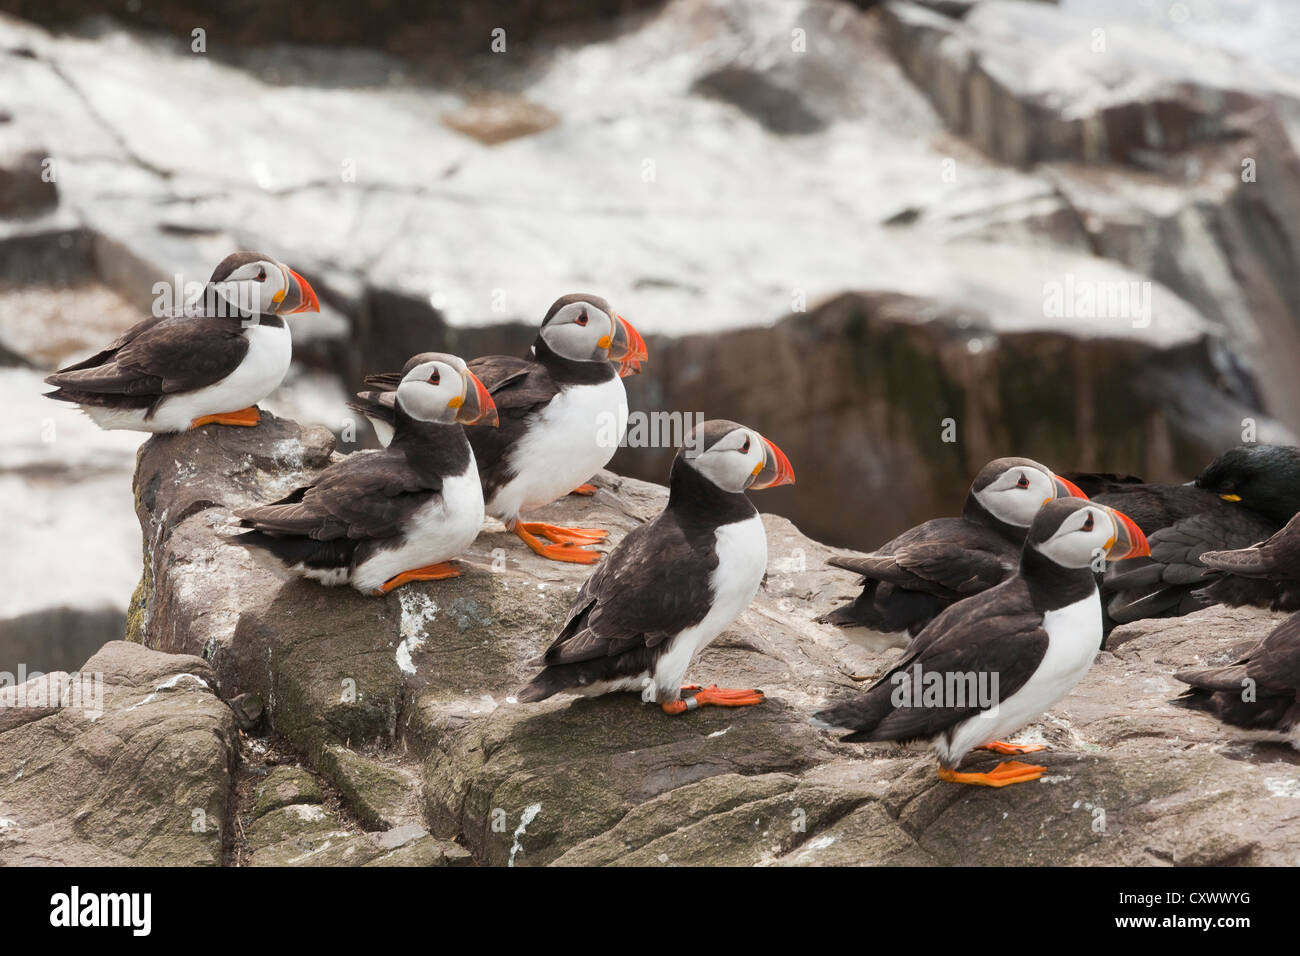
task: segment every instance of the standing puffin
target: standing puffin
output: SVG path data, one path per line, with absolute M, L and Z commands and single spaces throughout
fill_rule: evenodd
M 496 409 L 486 389 L 458 356 L 429 352 L 426 361 L 409 370 L 396 390 L 394 439 L 386 450 L 355 454 L 326 468 L 311 484 L 274 503 L 237 512 L 243 526 L 252 530 L 232 538 L 230 542 L 269 551 L 296 573 L 331 587 L 349 583 L 364 594 L 383 595 L 409 581 L 444 579 L 460 573 L 449 561 L 463 552 L 478 534 L 484 517 L 484 504 L 474 456 L 462 425 L 496 425 Z
M 740 706 L 761 703 L 762 692 L 681 685 L 693 657 L 728 627 L 753 599 L 767 569 L 767 543 L 761 517 L 744 492 L 795 482 L 791 463 L 774 444 L 753 430 L 730 421 L 710 420 L 696 427 L 671 465 L 669 503 L 655 519 L 633 528 L 582 586 L 558 635 L 542 657 L 543 669 L 517 696 L 523 702 L 539 701 L 566 690 L 589 697 L 614 691 L 640 691 L 645 702 L 658 702 L 666 714 L 676 715 L 703 705 Z M 681 690 L 698 691 L 683 701 Z
M 1002 582 L 1015 571 L 1027 530 L 1039 509 L 1054 498 L 1085 496 L 1074 484 L 1057 476 L 1040 463 L 1024 458 L 999 458 L 985 465 L 972 482 L 960 517 L 934 519 L 910 529 L 866 556 L 833 556 L 826 563 L 863 575 L 862 592 L 856 599 L 817 620 L 844 628 L 863 627 L 887 633 L 904 631 L 913 637 L 947 606 Z
M 1244 729 L 1271 731 L 1290 735 L 1290 744 L 1300 750 L 1300 614 L 1295 614 L 1281 623 L 1260 642 L 1234 663 L 1225 666 L 1185 670 L 1174 674 L 1176 679 L 1191 686 L 1182 696 L 1174 700 L 1175 704 L 1211 713 L 1224 722 Z
M 998 787 L 1039 778 L 1046 768 L 1011 760 L 986 773 L 960 773 L 954 770 L 966 754 L 979 746 L 1006 754 L 1029 753 L 1042 747 L 1005 744 L 1001 739 L 1032 721 L 1069 693 L 1090 668 L 1102 637 L 1101 603 L 1091 565 L 1100 554 L 1117 560 L 1147 553 L 1147 541 L 1136 524 L 1118 511 L 1086 500 L 1070 499 L 1049 502 L 1037 513 L 1027 535 L 1017 573 L 999 585 L 947 608 L 918 635 L 897 663 L 865 693 L 818 712 L 816 720 L 853 730 L 847 741 L 929 741 L 940 761 L 939 777 L 945 781 Z
M 469 435 L 479 464 L 488 514 L 500 520 L 536 553 L 554 560 L 590 565 L 602 555 L 588 547 L 606 538 L 603 529 L 571 528 L 520 520 L 520 514 L 541 507 L 577 489 L 588 492 L 583 483 L 611 460 L 626 431 L 628 411 L 622 376 L 636 373 L 647 356 L 645 343 L 635 329 L 600 297 L 575 293 L 557 299 L 546 314 L 529 357 L 487 356 L 469 361 L 469 368 L 486 384 L 498 408 L 501 426 L 493 431 L 479 430 Z M 386 393 L 400 377 L 392 373 L 366 377 L 365 383 L 376 391 L 361 392 L 350 406 L 368 416 L 382 441 L 392 415 Z
M 1109 618 L 1121 623 L 1143 618 L 1186 614 L 1214 603 L 1272 605 L 1280 609 L 1293 609 L 1282 598 L 1281 589 L 1288 588 L 1207 567 L 1200 559 L 1205 552 L 1242 549 L 1270 537 L 1300 511 L 1300 449 L 1288 446 L 1248 444 L 1232 448 L 1220 455 L 1188 485 L 1145 484 L 1132 479 L 1106 482 L 1093 499 L 1131 514 L 1149 538 L 1151 553 L 1147 559 L 1108 566 L 1101 589 Z M 1076 479 L 1087 489 L 1099 476 L 1083 475 Z
M 213 272 L 200 298 L 177 312 L 149 318 L 132 327 L 103 351 L 47 377 L 46 383 L 57 387 L 47 397 L 76 404 L 102 428 L 164 433 L 179 432 L 211 423 L 241 426 L 256 426 L 261 419 L 256 404 L 278 387 L 289 368 L 292 351 L 291 336 L 283 315 L 320 310 L 315 291 L 300 275 L 269 256 L 254 252 L 237 252 L 226 257 Z

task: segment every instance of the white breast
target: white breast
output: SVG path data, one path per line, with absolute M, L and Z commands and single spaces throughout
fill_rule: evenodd
M 290 366 L 292 350 L 291 334 L 287 326 L 271 326 L 258 324 L 244 330 L 250 346 L 243 360 L 231 374 L 212 385 L 164 399 L 153 417 L 145 421 L 144 410 L 117 411 L 87 406 L 85 410 L 100 426 L 108 429 L 119 428 L 157 432 L 177 432 L 187 430 L 194 419 L 209 415 L 240 410 L 255 405 L 273 392 L 281 383 Z
M 1038 667 L 1023 686 L 986 716 L 976 715 L 956 727 L 949 745 L 941 738 L 934 745 L 943 763 L 953 766 L 969 751 L 980 745 L 1009 736 L 1034 720 L 1066 696 L 1088 672 L 1099 650 L 1102 637 L 1101 602 L 1095 589 L 1088 597 L 1058 610 L 1045 612 L 1043 626 L 1048 635 L 1048 648 Z
M 561 390 L 530 424 L 524 436 L 509 453 L 509 465 L 517 476 L 499 489 L 488 503 L 488 512 L 507 522 L 520 514 L 559 499 L 606 465 L 613 456 L 626 431 L 628 412 L 625 389 L 620 377 L 599 384 L 573 386 Z
M 767 546 L 765 530 L 758 514 L 750 518 L 720 527 L 716 532 L 715 545 L 719 562 L 710 579 L 714 596 L 711 609 L 700 623 L 671 639 L 667 652 L 658 659 L 653 677 L 660 700 L 675 699 L 683 679 L 695 655 L 726 629 L 750 603 L 757 592 L 767 568 Z
M 442 493 L 416 512 L 397 547 L 380 549 L 356 566 L 350 582 L 363 593 L 369 593 L 402 572 L 451 560 L 460 556 L 476 538 L 484 519 L 484 504 L 477 466 L 471 453 L 469 468 L 460 475 L 444 479 Z

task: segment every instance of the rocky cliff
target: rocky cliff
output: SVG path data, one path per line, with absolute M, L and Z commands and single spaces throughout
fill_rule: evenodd
M 139 456 L 134 487 L 147 567 L 131 608 L 127 642 L 110 643 L 81 669 L 103 677 L 102 714 L 40 706 L 0 712 L 0 854 L 24 862 L 200 863 L 253 865 L 886 864 L 1284 864 L 1300 857 L 1300 758 L 1287 747 L 1245 739 L 1203 715 L 1172 707 L 1174 669 L 1196 661 L 1222 661 L 1269 630 L 1278 617 L 1255 610 L 1212 609 L 1190 617 L 1122 627 L 1076 692 L 1018 738 L 1050 744 L 1043 780 L 998 791 L 940 783 L 931 756 L 887 745 L 846 745 L 808 722 L 814 708 L 884 670 L 897 651 L 883 639 L 867 650 L 812 620 L 853 589 L 851 578 L 822 565 L 828 550 L 779 517 L 767 516 L 770 573 L 756 601 L 692 669 L 695 680 L 764 688 L 766 703 L 735 711 L 711 708 L 672 719 L 632 695 L 525 705 L 510 702 L 586 572 L 538 559 L 500 528 L 481 534 L 459 579 L 407 586 L 381 600 L 294 580 L 227 543 L 233 506 L 277 496 L 327 463 L 334 445 L 327 431 L 268 416 L 257 430 L 212 428 L 146 442 Z M 663 487 L 603 473 L 595 499 L 569 498 L 548 510 L 555 520 L 610 527 L 613 541 L 664 504 Z M 18 690 L 38 704 L 36 683 Z
M 603 293 L 648 336 L 653 359 L 629 386 L 632 409 L 736 417 L 774 436 L 798 459 L 841 463 L 801 475 L 801 492 L 764 502 L 822 541 L 863 548 L 943 508 L 987 459 L 1016 450 L 1065 468 L 1116 470 L 1182 481 L 1255 420 L 1260 439 L 1292 440 L 1300 420 L 1297 323 L 1297 27 L 1286 0 L 1230 5 L 923 0 L 876 3 L 692 0 L 506 4 L 490 28 L 467 3 L 414 12 L 395 38 L 383 18 L 343 4 L 287 23 L 253 3 L 236 18 L 144 3 L 118 20 L 81 19 L 94 5 L 7 0 L 0 7 L 44 24 L 0 15 L 0 395 L 20 412 L 0 424 L 1 515 L 25 561 L 20 585 L 0 606 L 0 665 L 73 666 L 119 629 L 138 566 L 127 493 L 135 436 L 89 437 L 76 412 L 38 399 L 42 372 L 100 347 L 152 305 L 156 283 L 200 279 L 232 248 L 262 248 L 300 269 L 323 297 L 324 313 L 294 321 L 296 363 L 271 410 L 328 428 L 354 450 L 344 398 L 364 373 L 397 367 L 416 350 L 521 353 L 556 295 L 582 289 Z M 1095 294 L 1135 288 L 1141 301 L 1067 318 L 1044 300 L 1068 283 Z M 92 587 L 66 587 L 57 543 L 75 537 L 102 570 Z M 640 448 L 619 455 L 614 470 L 645 480 L 662 476 L 670 450 Z M 491 27 L 506 30 L 506 51 L 491 53 Z M 949 418 L 959 441 L 939 440 Z M 55 628 L 66 650 L 43 639 Z

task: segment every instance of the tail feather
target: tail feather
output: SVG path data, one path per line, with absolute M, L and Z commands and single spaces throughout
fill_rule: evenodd
M 228 539 L 230 543 L 266 551 L 278 558 L 288 567 L 302 565 L 310 569 L 323 570 L 346 568 L 351 565 L 358 542 L 350 539 L 338 539 L 322 541 L 303 536 L 269 534 L 255 529 Z

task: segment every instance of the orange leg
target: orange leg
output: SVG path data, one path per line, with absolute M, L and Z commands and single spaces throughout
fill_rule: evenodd
M 1046 771 L 1046 767 L 1028 764 L 1016 761 L 1004 761 L 988 773 L 963 773 L 940 767 L 938 773 L 939 779 L 949 782 L 992 787 L 1000 787 L 1038 779 Z
M 572 490 L 570 494 L 585 496 L 594 496 L 597 492 L 597 488 L 594 484 L 588 483 L 583 483 Z
M 590 550 L 582 545 L 593 544 L 601 539 L 592 537 L 580 538 L 573 535 L 566 536 L 561 540 L 557 540 L 559 531 L 582 531 L 587 529 L 558 529 L 553 526 L 517 522 L 511 530 L 534 552 L 548 559 L 577 564 L 595 564 L 602 556 L 600 552 Z M 552 534 L 545 535 L 558 543 L 547 544 L 534 535 L 534 531 L 542 528 L 550 529 Z
M 666 714 L 675 715 L 707 705 L 732 707 L 749 706 L 763 702 L 765 697 L 762 691 L 750 689 L 719 688 L 715 685 L 700 689 L 698 685 L 682 685 L 682 690 L 698 690 L 692 697 L 662 703 L 661 708 Z
M 1028 754 L 1043 751 L 1047 749 L 1044 745 L 1036 744 L 1017 744 L 1001 741 L 994 741 L 975 749 L 986 750 L 1003 755 L 1011 756 Z
M 233 426 L 251 427 L 260 424 L 260 412 L 256 406 L 251 406 L 240 410 L 204 416 L 193 420 L 190 427 L 192 429 L 208 424 L 217 424 Z
M 401 573 L 390 579 L 379 588 L 373 591 L 373 595 L 385 595 L 404 584 L 414 581 L 440 580 L 459 576 L 461 572 L 452 562 L 443 562 L 406 571 Z

